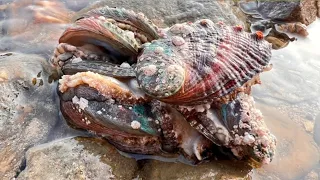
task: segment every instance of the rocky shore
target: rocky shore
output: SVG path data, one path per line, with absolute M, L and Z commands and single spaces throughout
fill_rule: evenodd
M 101 139 L 90 137 L 92 135 L 70 128 L 59 114 L 59 105 L 56 93 L 56 83 L 51 80 L 52 73 L 45 57 L 33 54 L 13 53 L 1 53 L 0 58 L 0 171 L 0 179 L 115 179 L 229 179 L 251 179 L 250 173 L 252 169 L 242 162 L 214 161 L 196 166 L 192 166 L 180 163 L 172 163 L 153 160 L 143 160 L 137 161 L 132 158 L 125 157 L 107 142 Z M 191 21 L 201 18 L 208 18 L 214 21 L 222 21 L 230 25 L 247 25 L 246 16 L 240 9 L 235 6 L 234 1 L 177 0 L 169 1 L 127 1 L 123 0 L 115 1 L 110 0 L 102 2 L 112 7 L 116 6 L 143 12 L 158 25 L 164 27 L 178 22 Z M 297 21 L 309 25 L 320 16 L 320 1 L 314 0 L 298 0 L 290 2 L 260 2 L 257 12 L 264 17 L 287 22 Z M 299 171 L 298 175 L 308 180 L 318 179 L 320 174 L 319 166 L 311 169 L 312 163 L 306 163 L 302 160 L 303 165 L 308 164 L 309 173 Z M 315 121 L 313 133 L 315 142 L 320 144 L 320 121 L 318 116 Z M 285 152 L 294 145 L 289 143 L 279 143 Z M 314 146 L 307 148 L 306 153 L 317 153 L 318 149 Z M 274 43 L 280 43 L 279 47 L 284 47 L 286 42 L 279 42 L 279 39 L 273 39 Z M 303 138 L 313 141 L 308 133 L 303 131 Z M 301 159 L 311 158 L 306 154 L 299 154 Z M 70 0 L 65 6 L 76 6 Z M 279 178 L 272 175 L 265 175 L 270 178 L 275 179 Z M 77 10 L 86 4 L 78 4 Z M 33 46 L 25 47 L 21 45 L 25 49 Z

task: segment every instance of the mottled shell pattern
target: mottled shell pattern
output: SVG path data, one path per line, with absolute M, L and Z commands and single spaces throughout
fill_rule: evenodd
M 163 39 L 156 40 L 146 44 L 142 54 L 139 56 L 137 66 L 137 79 L 142 89 L 149 95 L 165 102 L 183 105 L 193 105 L 206 103 L 226 95 L 232 92 L 262 71 L 268 66 L 271 56 L 271 45 L 260 38 L 259 34 L 252 34 L 245 32 L 238 26 L 232 27 L 226 26 L 222 23 L 215 24 L 210 20 L 205 19 L 192 23 L 176 24 L 169 29 L 165 34 Z

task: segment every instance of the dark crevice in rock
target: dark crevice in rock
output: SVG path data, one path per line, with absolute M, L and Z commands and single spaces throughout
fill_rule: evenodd
M 314 4 L 315 2 L 315 6 L 317 10 L 317 17 L 320 18 L 320 0 L 315 0 Z
M 18 176 L 19 176 L 21 172 L 25 170 L 27 165 L 25 156 L 21 161 L 19 168 L 16 172 L 16 176 L 15 174 L 14 178 L 18 178 Z
M 132 179 L 137 177 L 141 178 L 140 177 L 143 172 L 143 170 L 146 164 L 147 166 L 149 161 L 150 162 L 151 161 L 147 159 L 143 159 L 141 160 L 137 160 L 137 168 L 134 173 L 134 177 L 132 177 Z

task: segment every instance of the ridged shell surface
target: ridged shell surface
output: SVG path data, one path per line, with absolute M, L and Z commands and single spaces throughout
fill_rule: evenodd
M 85 18 L 77 21 L 63 33 L 59 40 L 59 43 L 66 43 L 70 44 L 74 46 L 82 46 L 86 44 L 92 44 L 100 46 L 110 51 L 114 51 L 126 55 L 136 55 L 138 52 L 139 45 L 136 41 L 134 37 L 127 35 L 129 34 L 110 22 L 101 19 L 95 18 Z
M 112 53 L 127 56 L 137 56 L 138 50 L 143 43 L 159 38 L 157 31 L 157 27 L 147 18 L 141 13 L 136 13 L 132 11 L 121 8 L 109 8 L 107 6 L 92 10 L 80 16 L 78 20 L 62 34 L 59 40 L 59 43 L 67 43 L 71 45 L 79 47 L 88 44 L 92 44 L 103 48 Z
M 271 45 L 256 34 L 251 34 L 243 31 L 238 27 L 230 27 L 220 23 L 216 24 L 209 20 L 201 20 L 194 23 L 177 24 L 171 27 L 165 34 L 164 39 L 156 40 L 149 44 L 146 44 L 142 54 L 139 56 L 137 66 L 137 79 L 142 89 L 148 94 L 163 101 L 183 105 L 201 104 L 212 99 L 221 97 L 230 93 L 245 83 L 258 73 L 262 72 L 264 68 L 268 65 L 271 57 Z
M 112 8 L 107 6 L 99 8 L 95 9 L 94 9 L 82 15 L 82 17 L 88 18 L 89 17 L 96 17 L 96 18 L 101 16 L 107 18 L 114 19 L 115 21 L 124 23 L 129 25 L 136 29 L 140 32 L 144 32 L 148 39 L 150 41 L 154 39 L 158 39 L 159 37 L 157 31 L 157 27 L 142 13 L 135 13 L 134 11 L 125 9 L 123 8 Z

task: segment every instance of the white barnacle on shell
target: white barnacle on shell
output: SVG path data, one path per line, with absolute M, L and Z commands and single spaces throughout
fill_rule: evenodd
M 124 62 L 119 66 L 122 68 L 131 68 L 130 64 L 126 62 Z
M 134 129 L 140 129 L 141 126 L 140 122 L 136 121 L 132 121 L 131 123 L 131 127 Z
M 243 143 L 247 145 L 251 144 L 255 142 L 255 140 L 254 136 L 253 136 L 250 134 L 246 132 L 244 138 L 243 139 Z
M 80 100 L 79 104 L 79 108 L 83 110 L 87 107 L 88 107 L 88 100 L 84 98 L 81 97 Z
M 75 95 L 72 99 L 72 103 L 74 104 L 78 104 L 80 101 L 80 99 L 76 96 Z
M 79 111 L 80 113 L 82 109 L 83 111 L 87 106 L 88 108 L 88 100 L 84 98 L 80 97 L 82 98 L 78 98 L 77 96 L 74 96 L 72 99 L 73 104 L 78 104 L 79 106 Z
M 125 35 L 127 35 L 130 39 L 134 39 L 135 38 L 135 34 L 131 31 L 125 31 Z
M 154 51 L 156 54 L 160 54 L 163 53 L 164 49 L 161 47 L 156 47 L 154 50 Z
M 151 64 L 147 66 L 142 68 L 141 69 L 146 76 L 150 76 L 154 75 L 157 71 L 157 69 L 156 65 Z
M 71 63 L 78 63 L 82 61 L 83 60 L 79 57 L 72 59 Z
M 185 42 L 185 41 L 182 37 L 178 36 L 173 36 L 172 39 L 172 43 L 176 46 L 180 46 L 186 43 Z
M 107 19 L 103 16 L 99 16 L 98 19 L 101 20 L 105 20 Z

